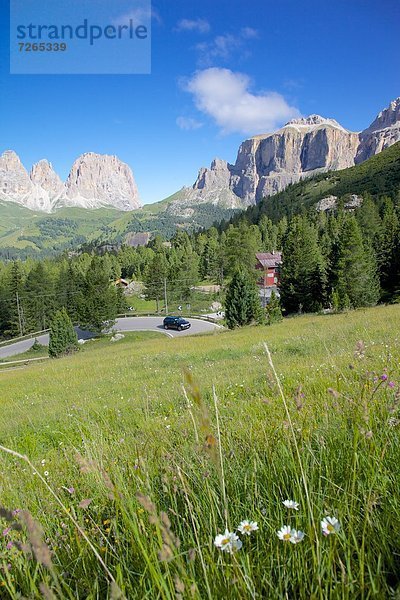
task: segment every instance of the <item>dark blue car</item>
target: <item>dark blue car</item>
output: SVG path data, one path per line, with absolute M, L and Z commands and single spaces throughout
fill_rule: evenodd
M 181 331 L 190 328 L 191 324 L 186 320 L 184 318 L 177 316 L 167 316 L 166 318 L 165 316 L 163 323 L 164 329 L 175 329 L 179 331 Z

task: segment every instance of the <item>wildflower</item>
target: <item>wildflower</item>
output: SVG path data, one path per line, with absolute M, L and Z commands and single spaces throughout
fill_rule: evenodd
M 392 381 L 390 381 L 389 380 L 388 385 L 390 388 L 394 388 L 395 387 L 395 383 Z
M 49 472 L 48 471 L 44 471 L 44 476 L 47 477 L 49 476 Z
M 293 500 L 284 500 L 283 503 L 285 507 L 291 509 L 298 510 L 300 504 Z
M 278 538 L 283 541 L 290 541 L 292 536 L 292 530 L 290 526 L 286 525 L 281 528 L 277 533 Z
M 340 530 L 340 524 L 338 520 L 334 517 L 331 517 L 327 516 L 321 521 L 321 525 L 322 531 L 325 536 L 327 536 L 331 534 L 336 533 Z
M 44 458 L 41 462 L 41 465 L 44 466 L 46 462 L 46 461 Z
M 252 532 L 258 530 L 258 526 L 257 522 L 245 520 L 243 520 L 239 525 L 237 529 L 238 531 L 244 535 L 246 535 L 250 536 Z
M 224 534 L 218 534 L 215 538 L 214 545 L 218 548 L 229 553 L 231 553 L 238 550 L 242 547 L 242 543 L 238 536 L 234 532 L 230 532 L 227 528 Z
M 304 538 L 305 533 L 299 530 L 292 529 L 291 534 L 290 542 L 293 544 L 296 544 L 301 542 Z
M 72 485 L 71 487 L 62 486 L 61 485 L 62 489 L 66 490 L 70 495 L 71 493 L 71 495 L 75 493 L 75 489 Z
M 382 381 L 386 381 L 388 379 L 388 375 L 384 373 L 385 374 L 382 374 L 380 378 Z

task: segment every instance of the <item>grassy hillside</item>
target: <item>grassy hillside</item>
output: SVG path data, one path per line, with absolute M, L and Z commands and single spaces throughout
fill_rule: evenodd
M 25 258 L 26 256 L 51 255 L 64 250 L 75 249 L 86 242 L 94 241 L 117 243 L 124 242 L 130 232 L 143 232 L 158 233 L 168 238 L 172 236 L 178 227 L 189 229 L 201 227 L 208 227 L 215 223 L 231 217 L 234 211 L 209 205 L 201 205 L 192 213 L 185 216 L 175 215 L 167 209 L 174 196 L 153 205 L 146 205 L 140 210 L 125 212 L 109 209 L 86 210 L 79 208 L 63 208 L 52 214 L 31 211 L 16 204 L 0 201 L 0 256 Z
M 254 222 L 262 214 L 267 214 L 270 218 L 278 219 L 285 215 L 289 216 L 314 207 L 319 200 L 331 195 L 341 198 L 349 194 L 357 194 L 362 195 L 367 192 L 374 196 L 388 195 L 395 197 L 400 191 L 400 142 L 372 157 L 363 163 L 347 169 L 320 174 L 311 178 L 289 186 L 286 190 L 272 197 L 264 199 L 258 206 L 249 208 L 247 213 Z
M 8 251 L 10 255 L 17 254 L 23 257 L 27 252 L 45 255 L 71 248 L 75 249 L 85 241 L 107 235 L 108 226 L 124 213 L 110 209 L 101 209 L 92 211 L 76 208 L 62 209 L 51 215 L 40 212 L 34 212 L 13 203 L 0 202 L 0 251 L 4 256 Z
M 44 581 L 57 598 L 121 598 L 106 581 L 114 577 L 125 598 L 261 598 L 342 599 L 395 597 L 399 590 L 398 528 L 399 492 L 400 355 L 398 335 L 399 305 L 337 315 L 297 317 L 270 327 L 250 328 L 194 338 L 127 339 L 121 343 L 92 342 L 80 354 L 0 374 L 0 443 L 30 457 L 33 465 L 0 451 L 1 504 L 11 510 L 28 509 L 43 528 L 43 539 L 52 552 L 49 556 L 36 527 L 29 521 L 29 533 L 12 528 L 28 518 L 22 513 L 0 513 L 3 536 L 0 574 L 1 598 L 40 597 L 39 587 Z M 250 536 L 242 536 L 243 547 L 232 555 L 214 547 L 213 538 L 227 527 L 233 532 L 243 518 L 257 521 L 259 529 Z M 279 540 L 276 531 L 287 524 L 306 534 L 299 545 Z M 328 515 L 339 518 L 340 532 L 323 537 L 319 521 Z M 187 399 L 182 387 L 185 367 L 199 385 L 199 394 L 187 383 Z M 287 498 L 300 502 L 299 511 L 286 509 L 281 502 Z M 263 342 L 268 341 L 276 371 L 276 378 L 264 350 Z M 17 545 L 29 539 L 35 556 L 28 560 L 26 547 Z

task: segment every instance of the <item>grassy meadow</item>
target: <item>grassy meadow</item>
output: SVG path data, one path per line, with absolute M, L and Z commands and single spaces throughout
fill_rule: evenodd
M 269 327 L 253 327 L 201 336 L 171 338 L 157 334 L 131 334 L 114 345 L 105 339 L 85 345 L 76 355 L 0 372 L 0 545 L 0 598 L 113 599 L 233 599 L 264 598 L 339 599 L 400 598 L 400 345 L 400 305 L 331 315 L 295 317 Z M 235 541 L 224 550 L 214 544 L 216 535 L 235 531 L 244 519 L 257 522 L 259 528 L 250 535 L 238 534 L 243 546 L 230 554 Z M 276 532 L 286 525 L 305 534 L 299 544 L 279 539 Z M 340 528 L 324 537 L 320 522 L 327 516 L 338 518 Z M 299 502 L 298 510 L 284 507 L 284 499 Z M 6 452 L 5 447 L 27 458 Z M 269 361 L 264 342 L 272 354 Z

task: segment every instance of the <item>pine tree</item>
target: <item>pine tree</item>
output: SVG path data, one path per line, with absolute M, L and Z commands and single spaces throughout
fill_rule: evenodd
M 383 300 L 390 300 L 396 297 L 400 290 L 400 221 L 393 203 L 390 199 L 385 199 L 383 206 L 382 232 L 379 237 L 378 252 L 378 259 L 380 271 L 380 278 L 383 295 Z
M 239 269 L 245 269 L 252 273 L 255 269 L 256 260 L 255 255 L 262 246 L 260 231 L 256 225 L 250 225 L 243 219 L 236 227 L 229 225 L 226 234 L 226 239 L 224 247 L 225 263 L 226 267 L 224 271 L 228 274 L 233 274 Z
M 56 358 L 73 352 L 78 349 L 78 343 L 76 334 L 71 320 L 65 308 L 63 308 L 56 312 L 51 322 L 50 329 L 49 354 L 51 357 Z
M 243 270 L 238 270 L 233 276 L 227 290 L 225 305 L 225 313 L 227 324 L 230 329 L 240 326 L 247 325 L 255 321 L 262 322 L 262 311 L 257 287 L 251 275 L 247 272 Z
M 371 247 L 363 241 L 361 232 L 355 217 L 351 215 L 346 217 L 343 221 L 338 240 L 336 281 L 335 290 L 338 298 L 339 308 L 357 308 L 363 306 L 371 306 L 377 303 L 380 291 L 375 258 Z
M 49 273 L 43 262 L 38 262 L 31 270 L 27 276 L 23 291 L 23 295 L 21 305 L 24 312 L 26 329 L 29 331 L 35 331 L 47 329 L 56 307 L 56 303 L 54 291 L 54 285 Z
M 84 301 L 80 311 L 80 325 L 92 331 L 100 333 L 103 329 L 105 324 L 112 325 L 118 313 L 118 302 L 116 289 L 111 284 L 108 271 L 104 267 L 102 257 L 94 256 L 87 271 L 84 283 Z
M 73 322 L 79 322 L 81 314 L 81 308 L 84 303 L 84 282 L 85 278 L 83 274 L 72 261 L 69 261 L 67 265 L 62 265 L 59 275 L 57 289 L 58 293 L 57 296 L 59 307 L 65 307 Z
M 283 252 L 280 287 L 281 301 L 283 307 L 289 314 L 300 311 L 313 312 L 324 306 L 327 300 L 326 295 L 327 286 L 326 265 L 318 244 L 317 230 L 308 221 L 306 217 L 295 216 L 289 225 L 286 237 L 283 244 Z

